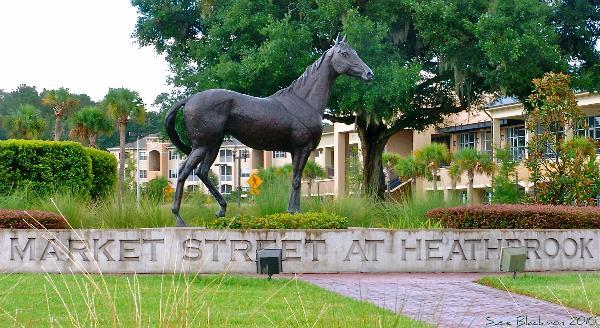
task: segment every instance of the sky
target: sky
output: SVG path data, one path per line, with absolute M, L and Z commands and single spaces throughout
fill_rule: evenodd
M 165 83 L 169 74 L 167 62 L 150 47 L 140 48 L 131 36 L 134 31 L 137 15 L 129 0 L 1 0 L 0 5 L 0 89 L 7 91 L 14 90 L 20 83 L 38 87 L 38 91 L 63 87 L 69 88 L 71 92 L 88 94 L 93 100 L 98 101 L 102 99 L 110 87 L 125 87 L 138 92 L 149 108 L 158 94 L 173 90 Z

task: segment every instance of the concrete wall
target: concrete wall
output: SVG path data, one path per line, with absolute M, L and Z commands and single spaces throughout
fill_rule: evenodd
M 258 248 L 283 248 L 284 257 L 283 268 L 286 273 L 357 272 L 497 272 L 501 247 L 522 245 L 528 248 L 527 270 L 600 270 L 600 230 L 428 230 L 353 229 L 343 230 L 259 230 L 255 231 L 223 230 L 209 230 L 194 228 L 161 228 L 156 229 L 88 230 L 60 230 L 44 231 L 22 230 L 0 230 L 0 269 L 4 272 L 39 272 L 170 273 L 175 272 L 214 273 L 218 272 L 245 273 L 256 273 L 255 253 Z

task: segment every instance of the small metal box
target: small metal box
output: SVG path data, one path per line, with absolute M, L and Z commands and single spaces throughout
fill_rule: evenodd
M 273 274 L 278 274 L 282 272 L 282 249 L 260 249 L 262 250 L 257 250 L 256 255 L 257 269 L 257 273 L 262 274 L 267 274 L 270 279 Z
M 512 272 L 516 274 L 516 272 L 523 272 L 525 269 L 525 264 L 527 257 L 527 247 L 504 247 L 501 251 L 500 271 L 508 272 Z

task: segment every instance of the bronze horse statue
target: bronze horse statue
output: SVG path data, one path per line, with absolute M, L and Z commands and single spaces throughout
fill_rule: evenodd
M 323 114 L 330 96 L 331 88 L 336 78 L 342 73 L 369 81 L 373 79 L 373 72 L 359 57 L 356 52 L 344 39 L 339 40 L 316 61 L 306 69 L 304 73 L 289 86 L 266 98 L 259 98 L 223 89 L 213 89 L 202 91 L 174 104 L 166 116 L 166 130 L 172 142 L 177 148 L 188 156 L 180 168 L 173 202 L 172 211 L 177 220 L 177 226 L 187 226 L 179 213 L 184 184 L 190 173 L 200 164 L 197 175 L 220 205 L 216 217 L 224 217 L 227 204 L 225 199 L 208 178 L 208 173 L 218 154 L 222 142 L 226 134 L 233 136 L 247 146 L 259 150 L 277 150 L 291 153 L 293 169 L 292 188 L 287 212 L 296 213 L 300 208 L 300 197 L 301 175 L 311 152 L 315 150 L 321 139 Z M 175 129 L 175 119 L 178 109 L 184 105 L 184 118 L 191 147 L 182 142 Z

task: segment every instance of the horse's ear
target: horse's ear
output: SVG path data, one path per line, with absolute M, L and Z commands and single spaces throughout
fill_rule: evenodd
M 346 42 L 346 35 L 344 35 L 341 41 L 342 42 Z
M 338 35 L 336 37 L 334 44 L 335 45 L 333 46 L 338 45 L 339 41 L 339 32 Z

